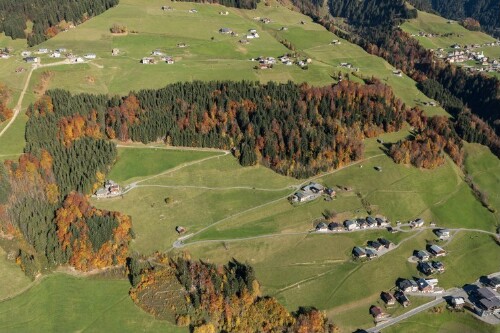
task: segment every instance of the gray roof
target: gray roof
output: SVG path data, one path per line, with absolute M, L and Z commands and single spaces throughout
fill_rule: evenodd
M 439 246 L 434 244 L 429 247 L 429 250 L 433 251 L 434 253 L 445 252 L 445 250 L 440 247 Z

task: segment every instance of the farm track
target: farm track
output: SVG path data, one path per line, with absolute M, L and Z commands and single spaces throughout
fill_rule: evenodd
M 32 66 L 29 72 L 24 86 L 22 90 L 17 103 L 14 109 L 14 114 L 7 124 L 0 133 L 0 137 L 7 131 L 14 122 L 18 116 L 22 107 L 22 103 L 26 92 L 29 86 L 33 72 L 37 69 L 61 65 L 69 65 L 73 64 L 68 61 L 70 60 L 63 60 L 63 61 L 46 64 L 40 64 Z

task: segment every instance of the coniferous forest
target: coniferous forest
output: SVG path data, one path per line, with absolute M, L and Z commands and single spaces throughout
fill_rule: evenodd
M 103 138 L 144 142 L 163 141 L 170 145 L 232 149 L 242 165 L 261 163 L 280 173 L 301 178 L 344 165 L 363 156 L 362 139 L 386 132 L 399 130 L 404 122 L 405 105 L 396 98 L 389 87 L 376 81 L 365 85 L 344 81 L 336 85 L 318 88 L 292 83 L 283 84 L 269 83 L 265 85 L 252 82 L 198 82 L 173 84 L 158 90 L 142 90 L 121 98 L 115 97 L 108 100 L 105 96 L 79 95 L 73 96 L 62 90 L 50 91 L 29 110 L 31 115 L 26 134 L 28 141 L 27 151 L 35 151 L 42 146 L 58 156 L 66 163 L 73 163 L 67 154 L 69 146 L 96 144 L 106 148 Z M 87 190 L 93 184 L 82 177 L 83 183 L 75 179 L 76 175 L 61 172 L 57 177 L 64 181 L 64 188 L 79 186 L 78 190 Z M 100 167 L 100 162 L 95 165 L 96 172 Z M 53 137 L 59 137 L 55 143 Z
M 500 131 L 500 82 L 498 78 L 479 73 L 473 74 L 468 73 L 463 69 L 434 58 L 432 52 L 421 46 L 418 41 L 397 27 L 405 20 L 416 17 L 418 11 L 409 9 L 405 6 L 404 1 L 383 0 L 341 1 L 330 1 L 328 7 L 333 17 L 345 17 L 347 24 L 342 24 L 319 15 L 322 2 L 295 0 L 294 2 L 305 14 L 309 15 L 327 28 L 342 37 L 363 47 L 367 52 L 382 57 L 418 82 L 418 87 L 428 96 L 440 102 L 447 111 L 457 119 L 461 116 L 474 121 L 472 125 L 466 127 L 463 121 L 450 123 L 450 127 L 457 127 L 457 133 L 468 139 L 486 143 L 494 153 L 499 156 L 498 146 Z
M 36 45 L 55 35 L 64 28 L 61 23 L 71 23 L 75 25 L 79 24 L 90 18 L 100 14 L 112 7 L 118 4 L 118 0 L 10 0 L 0 0 L 0 32 L 15 39 L 27 39 L 29 46 Z M 28 19 L 34 24 L 31 32 L 26 33 Z

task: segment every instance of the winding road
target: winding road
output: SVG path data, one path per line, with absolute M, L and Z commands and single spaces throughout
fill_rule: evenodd
M 36 69 L 49 67 L 68 64 L 66 65 L 73 64 L 67 59 L 57 62 L 46 64 L 34 64 L 31 68 L 29 72 L 24 86 L 22 90 L 17 103 L 14 109 L 14 113 L 12 117 L 4 128 L 0 132 L 0 137 L 7 131 L 14 122 L 19 114 L 22 107 L 22 103 L 26 92 L 29 86 L 33 72 Z

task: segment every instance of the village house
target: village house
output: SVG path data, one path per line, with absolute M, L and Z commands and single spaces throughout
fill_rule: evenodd
M 342 42 L 337 39 L 335 39 L 330 43 L 333 45 L 340 45 L 341 43 Z
M 367 221 L 370 225 L 375 223 L 376 225 L 377 221 L 375 220 L 376 219 L 370 216 L 369 215 L 366 219 Z
M 288 28 L 283 26 L 278 30 L 283 31 L 287 31 L 288 29 Z
M 22 57 L 27 57 L 31 56 L 32 52 L 31 54 L 31 51 L 30 51 L 24 50 L 26 51 L 22 51 L 21 54 Z
M 170 11 L 174 9 L 171 7 L 171 6 L 165 5 L 160 8 L 164 11 Z
M 450 302 L 450 303 L 454 309 L 462 309 L 465 304 L 465 301 L 463 297 L 451 297 Z
M 71 63 L 83 63 L 85 62 L 84 58 L 80 57 L 73 57 L 71 58 L 70 59 Z
M 434 269 L 438 272 L 441 273 L 445 271 L 445 267 L 443 263 L 439 261 L 432 261 L 431 264 Z
M 42 48 L 38 49 L 37 53 L 40 54 L 45 54 L 49 53 L 49 50 L 46 48 Z
M 386 227 L 390 225 L 390 224 L 387 220 L 386 218 L 380 218 L 378 217 L 374 219 L 377 221 L 377 225 L 380 227 Z
M 410 223 L 410 227 L 413 228 L 418 228 L 423 227 L 425 222 L 424 221 L 423 219 L 419 218 L 417 218 L 417 219 L 411 222 Z
M 368 247 L 364 249 L 366 250 L 365 251 L 368 258 L 372 259 L 378 257 L 378 254 L 376 250 L 372 248 Z
M 395 70 L 394 69 L 393 74 L 398 77 L 402 77 L 403 75 L 402 76 L 402 71 L 400 70 Z
M 416 281 L 418 286 L 419 291 L 423 292 L 424 293 L 432 292 L 433 290 L 433 286 L 427 282 L 428 281 L 422 278 L 420 278 Z
M 482 316 L 492 315 L 496 315 L 500 314 L 500 295 L 495 291 L 490 288 L 479 288 L 475 293 L 478 300 L 478 304 L 480 308 Z
M 179 48 L 186 48 L 188 45 L 186 43 L 182 42 L 180 44 L 179 42 L 176 46 Z
M 362 218 L 358 218 L 357 220 L 356 218 L 356 222 L 358 223 L 360 229 L 364 229 L 368 228 L 368 221 L 367 223 L 366 219 Z
M 389 315 L 383 312 L 383 311 L 380 307 L 372 305 L 370 308 L 370 313 L 374 318 L 376 320 L 380 320 L 388 317 Z
M 2 59 L 6 59 L 10 58 L 10 55 L 6 53 L 0 53 L 0 58 Z
M 49 55 L 49 57 L 54 58 L 59 58 L 61 57 L 61 53 L 57 51 L 55 51 Z
M 316 227 L 316 231 L 320 232 L 324 232 L 328 231 L 328 225 L 324 222 L 320 222 Z
M 386 249 L 390 249 L 394 247 L 395 246 L 394 243 L 384 238 L 377 238 L 378 242 L 382 244 Z
M 415 280 L 409 279 L 399 279 L 396 284 L 399 289 L 403 292 L 405 293 L 410 292 L 416 292 L 419 290 L 418 285 Z
M 177 233 L 181 234 L 186 232 L 186 228 L 182 226 L 176 226 L 175 230 L 176 230 Z
M 232 33 L 232 29 L 225 27 L 219 29 L 219 33 L 224 34 L 228 34 Z
M 260 21 L 261 22 L 265 24 L 267 24 L 271 23 L 271 20 L 268 18 L 261 18 Z
M 394 305 L 396 301 L 395 297 L 390 293 L 388 292 L 382 292 L 381 294 L 381 298 L 384 302 L 385 304 L 390 305 Z
M 428 262 L 422 262 L 422 261 L 418 263 L 417 268 L 418 270 L 427 275 L 430 275 L 434 273 L 435 271 L 434 267 Z
M 219 15 L 227 16 L 229 13 L 228 11 L 221 11 L 220 10 Z
M 151 53 L 152 56 L 162 56 L 165 54 L 159 50 L 153 50 Z
M 307 185 L 302 187 L 300 191 L 296 192 L 291 198 L 292 202 L 305 202 L 313 200 L 319 197 L 323 193 L 324 189 L 323 185 L 316 183 L 312 182 Z M 263 65 L 267 68 L 272 67 L 273 59 L 275 58 L 269 58 L 262 60 L 263 57 L 260 57 L 260 62 L 259 66 Z
M 437 257 L 444 256 L 446 255 L 446 251 L 439 246 L 434 244 L 429 246 L 428 245 L 428 250 L 433 256 Z
M 429 260 L 430 258 L 430 254 L 427 252 L 423 250 L 420 250 L 416 251 L 415 255 L 419 260 L 424 262 Z
M 394 295 L 397 300 L 402 306 L 406 308 L 407 307 L 411 304 L 409 298 L 403 293 L 405 292 L 400 291 L 396 291 Z
M 347 220 L 343 222 L 345 227 L 348 231 L 352 231 L 355 230 L 360 229 L 358 223 L 356 221 L 352 220 Z
M 191 9 L 187 12 L 192 13 L 197 13 L 199 12 L 195 9 Z
M 447 229 L 439 229 L 435 231 L 435 234 L 442 240 L 448 239 L 450 236 L 450 231 Z
M 34 57 L 28 56 L 30 57 L 25 57 L 23 60 L 27 63 L 38 63 L 40 62 L 40 58 L 36 57 Z
M 239 40 L 239 43 L 244 44 L 244 45 L 249 44 L 249 41 L 246 39 L 243 39 Z
M 499 289 L 500 287 L 500 277 L 496 276 L 488 279 L 488 284 L 491 288 L 495 289 Z
M 328 229 L 332 231 L 344 231 L 345 229 L 342 225 L 342 224 L 336 222 L 332 222 L 328 224 Z
M 120 52 L 121 51 L 117 48 L 113 48 L 112 51 L 112 56 L 118 56 Z
M 385 247 L 380 243 L 376 241 L 368 241 L 368 246 L 369 246 L 373 248 L 377 251 L 379 251 Z
M 145 57 L 141 59 L 141 63 L 144 64 L 155 64 L 156 62 L 157 61 L 153 58 L 149 57 Z
M 121 188 L 118 184 L 111 180 L 107 180 L 104 184 L 104 186 L 100 188 L 94 193 L 94 197 L 100 198 L 104 198 L 116 196 L 121 195 L 122 191 L 121 192 Z
M 89 54 L 85 54 L 84 57 L 86 59 L 96 59 L 96 54 L 92 53 L 87 53 Z
M 357 258 L 365 258 L 367 255 L 364 249 L 363 249 L 359 247 L 354 247 L 352 251 L 353 256 Z

